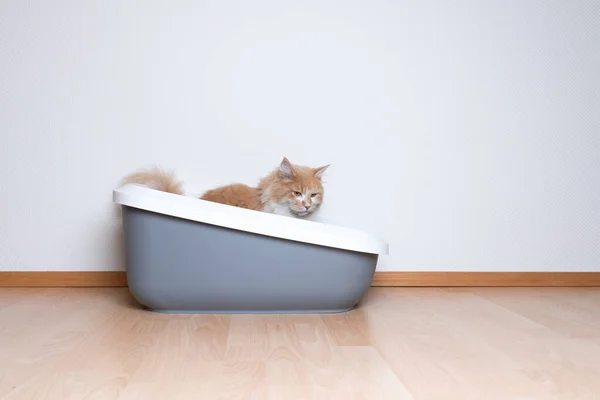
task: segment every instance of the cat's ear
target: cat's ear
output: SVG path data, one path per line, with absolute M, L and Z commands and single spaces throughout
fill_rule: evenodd
M 279 169 L 280 177 L 284 179 L 292 179 L 294 174 L 292 165 L 289 160 L 285 157 L 284 157 L 280 164 Z
M 325 171 L 330 165 L 330 164 L 317 168 L 314 168 L 313 171 L 314 171 L 314 175 L 317 179 L 321 179 L 323 174 Z

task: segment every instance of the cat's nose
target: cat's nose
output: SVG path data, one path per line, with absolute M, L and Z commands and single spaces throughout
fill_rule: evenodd
M 304 206 L 306 209 L 307 211 L 310 207 L 310 205 L 304 205 Z

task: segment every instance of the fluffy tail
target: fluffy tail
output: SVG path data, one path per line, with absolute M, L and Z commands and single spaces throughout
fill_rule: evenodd
M 183 182 L 177 180 L 172 171 L 166 171 L 159 167 L 155 167 L 150 169 L 138 171 L 125 177 L 122 182 L 124 184 L 132 183 L 133 184 L 140 184 L 156 190 L 182 195 L 184 194 L 182 188 Z

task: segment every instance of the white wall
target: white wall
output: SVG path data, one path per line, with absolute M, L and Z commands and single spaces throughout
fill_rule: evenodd
M 381 261 L 379 270 L 600 271 L 600 7 L 596 1 L 454 1 L 435 0 L 373 1 L 142 1 L 11 0 L 0 3 L 0 187 L 0 270 L 110 270 L 123 268 L 111 191 L 121 177 L 136 168 L 156 163 L 179 169 L 194 192 L 233 181 L 253 183 L 286 156 L 300 164 L 318 165 L 330 163 L 324 219 L 378 233 L 389 241 L 392 254 Z

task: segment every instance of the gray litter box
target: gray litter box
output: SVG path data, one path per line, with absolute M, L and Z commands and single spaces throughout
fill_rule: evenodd
M 379 255 L 388 253 L 388 244 L 378 238 L 363 232 L 335 226 L 238 208 L 158 191 L 137 185 L 126 185 L 113 191 L 113 198 L 122 208 L 128 286 L 135 299 L 150 310 L 173 313 L 321 313 L 350 311 L 361 299 L 371 283 Z

